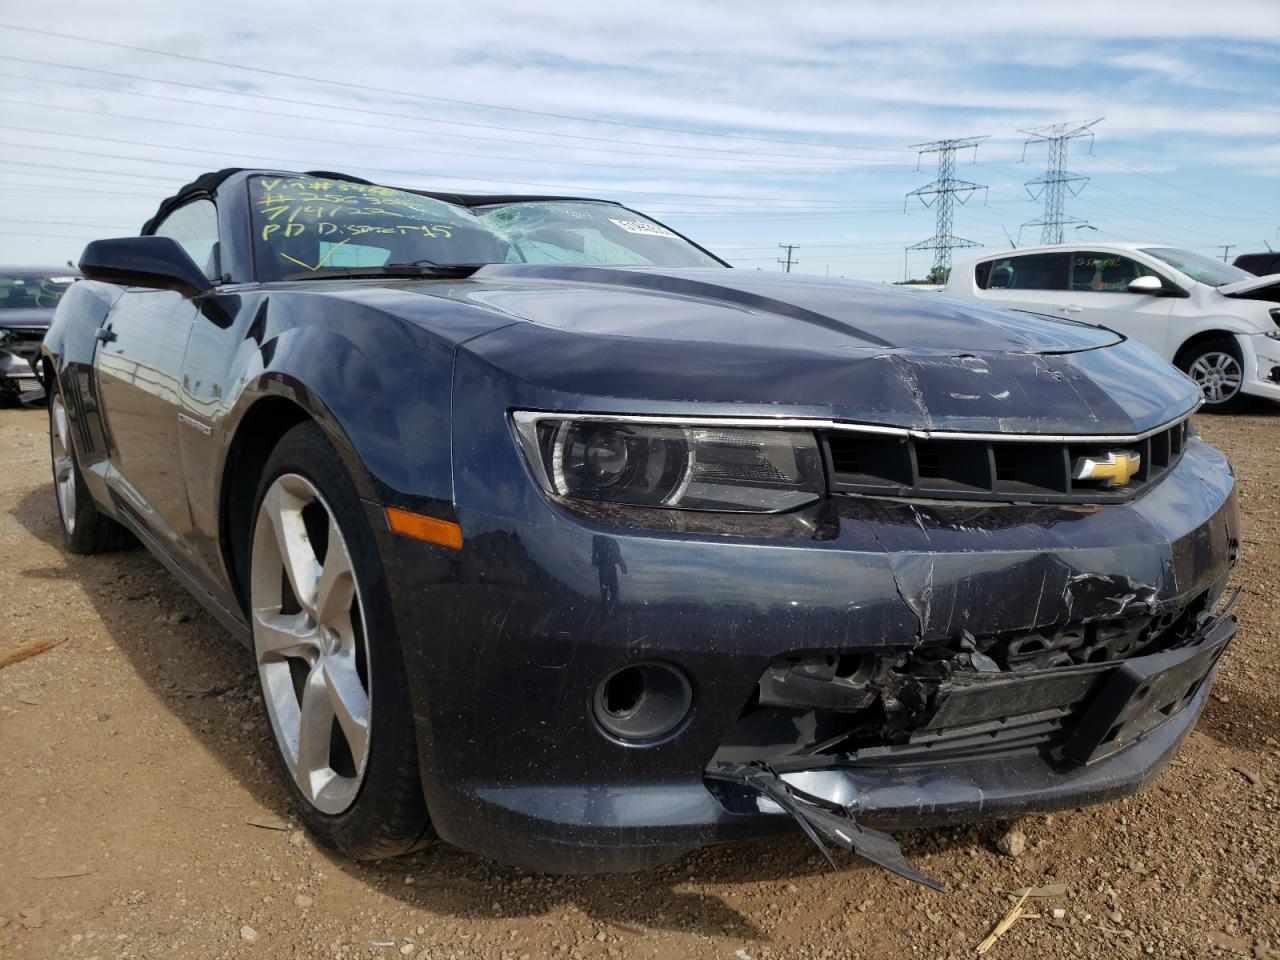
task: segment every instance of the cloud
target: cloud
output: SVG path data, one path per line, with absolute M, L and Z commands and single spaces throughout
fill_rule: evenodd
M 1021 156 L 1024 127 L 1102 116 L 1096 150 L 1186 186 L 1274 217 L 1280 205 L 1270 176 L 1280 109 L 1272 77 L 1280 60 L 1280 5 L 1250 0 L 1219 5 L 1209 17 L 1201 3 L 1071 4 L 777 4 L 652 0 L 642 8 L 552 0 L 540 4 L 437 2 L 406 12 L 404 5 L 312 3 L 303 16 L 232 0 L 200 15 L 151 0 L 112 9 L 80 1 L 53 23 L 36 8 L 8 10 L 1 21 L 255 67 L 243 70 L 86 42 L 1 30 L 2 58 L 0 197 L 10 220 L 142 222 L 160 197 L 201 170 L 237 163 L 340 169 L 398 183 L 469 189 L 578 189 L 676 213 L 700 237 L 737 243 L 841 237 L 849 243 L 894 242 L 929 233 L 928 215 L 901 215 L 901 196 L 933 175 L 928 157 L 918 173 L 907 145 L 946 136 L 992 135 L 979 151 L 981 160 L 1013 165 Z M 957 212 L 957 232 L 993 237 L 1038 213 L 1019 186 L 1044 159 L 1032 150 L 1030 164 L 992 176 L 991 208 Z M 31 230 L 0 224 L 0 258 L 17 257 L 27 242 L 61 250 L 66 244 L 35 232 L 94 234 L 87 225 Z M 866 251 L 873 276 L 896 275 L 882 251 Z M 1094 166 L 1094 176 L 1115 184 L 1142 174 Z M 61 193 L 32 195 L 39 184 L 58 184 Z

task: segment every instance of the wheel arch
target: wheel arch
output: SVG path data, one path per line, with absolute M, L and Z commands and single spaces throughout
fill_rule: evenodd
M 269 394 L 253 403 L 241 418 L 229 444 L 219 494 L 219 522 L 224 561 L 237 599 L 245 612 L 249 608 L 246 587 L 253 512 L 258 479 L 271 453 L 288 430 L 313 418 L 303 407 L 281 395 Z
M 1219 327 L 1199 331 L 1186 338 L 1183 342 L 1175 351 L 1173 357 L 1173 364 L 1180 369 L 1185 369 L 1186 362 L 1196 348 L 1207 342 L 1227 338 L 1238 343 L 1236 331 Z

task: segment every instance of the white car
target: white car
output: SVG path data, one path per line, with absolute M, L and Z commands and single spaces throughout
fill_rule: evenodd
M 1145 344 L 1186 373 L 1204 391 L 1206 411 L 1227 412 L 1244 406 L 1252 396 L 1280 402 L 1280 274 L 1259 277 L 1201 254 L 1159 244 L 1064 245 L 1019 249 L 975 258 L 955 265 L 942 292 L 947 296 L 978 301 L 994 306 L 1058 315 L 1109 328 Z

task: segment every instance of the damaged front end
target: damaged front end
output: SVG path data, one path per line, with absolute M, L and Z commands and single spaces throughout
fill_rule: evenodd
M 964 630 L 949 643 L 899 650 L 784 657 L 768 667 L 740 718 L 730 729 L 707 771 L 708 785 L 729 806 L 755 803 L 763 811 L 779 808 L 792 816 L 830 862 L 824 841 L 840 846 L 911 880 L 942 889 L 907 863 L 893 839 L 858 822 L 865 812 L 872 823 L 887 811 L 863 808 L 858 794 L 859 772 L 915 772 L 1032 758 L 1054 772 L 1094 764 L 1130 746 L 1196 701 L 1237 628 L 1231 612 L 1240 592 L 1214 610 L 1221 591 L 1209 589 L 1174 610 L 1068 623 L 1056 627 L 978 637 Z

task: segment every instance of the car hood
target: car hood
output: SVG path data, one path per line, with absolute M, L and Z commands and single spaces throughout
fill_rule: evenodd
M 494 326 L 466 336 L 465 349 L 518 382 L 516 403 L 538 408 L 757 416 L 811 416 L 930 430 L 1129 434 L 1149 429 L 1195 407 L 1200 394 L 1190 382 L 1148 349 L 1100 327 L 998 310 L 888 286 L 733 270 L 687 270 L 497 265 L 457 281 L 390 283 L 342 293 L 440 331 L 459 315 L 439 300 L 448 300 L 477 322 L 485 310 Z
M 1271 289 L 1280 289 L 1280 274 L 1272 274 L 1258 277 L 1253 277 L 1217 287 L 1217 292 L 1226 296 L 1235 297 L 1244 297 Z
M 940 298 L 921 299 L 892 287 L 790 275 L 720 269 L 657 269 L 562 266 L 495 265 L 479 271 L 473 278 L 485 286 L 466 295 L 470 302 L 554 329 L 581 334 L 707 343 L 744 344 L 846 352 L 871 348 L 930 352 L 962 349 L 971 353 L 1069 353 L 1119 342 L 1114 332 L 1073 322 L 1030 317 Z
M 30 308 L 0 309 L 0 329 L 14 328 L 21 329 L 28 329 L 47 328 L 50 324 L 54 314 L 54 309 Z

